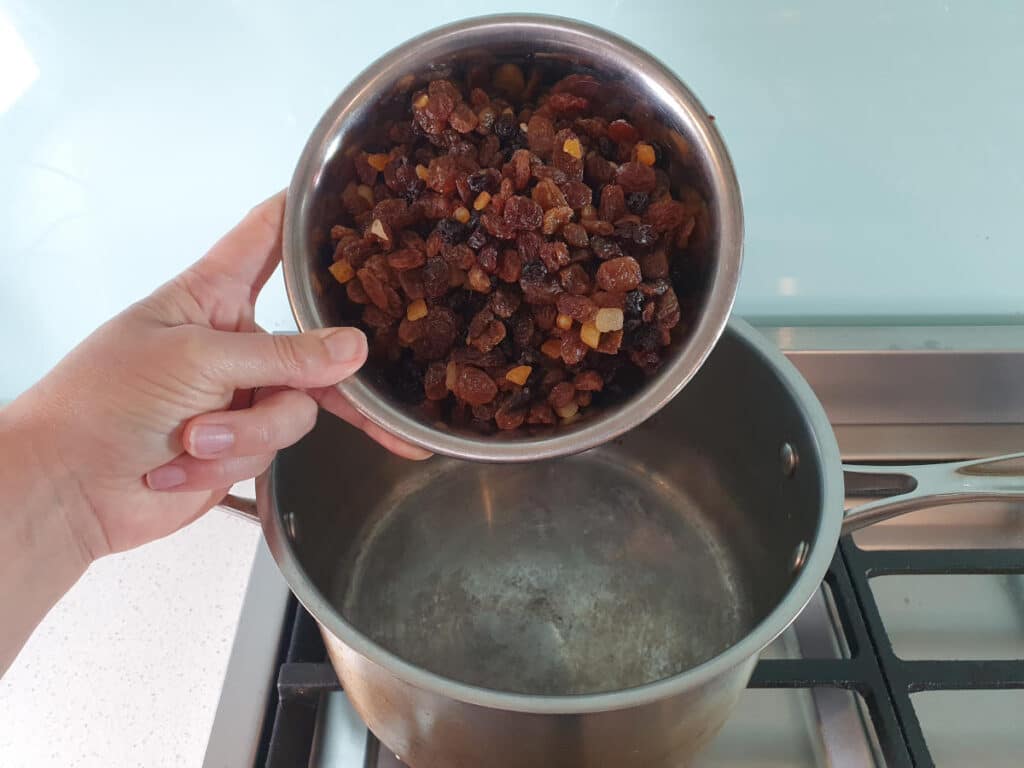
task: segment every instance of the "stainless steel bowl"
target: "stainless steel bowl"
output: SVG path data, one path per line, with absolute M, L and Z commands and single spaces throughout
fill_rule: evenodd
M 593 71 L 603 78 L 618 81 L 636 93 L 636 100 L 664 129 L 664 145 L 669 151 L 669 172 L 675 184 L 685 183 L 697 188 L 707 201 L 711 225 L 706 252 L 685 286 L 693 293 L 692 322 L 673 344 L 660 371 L 626 400 L 594 409 L 575 424 L 542 433 L 484 436 L 429 422 L 390 392 L 371 363 L 341 388 L 360 413 L 396 435 L 434 452 L 464 459 L 511 462 L 540 459 L 576 453 L 607 442 L 646 420 L 672 399 L 694 375 L 720 337 L 733 304 L 741 264 L 743 231 L 740 192 L 725 145 L 703 106 L 678 78 L 653 56 L 614 34 L 579 22 L 547 16 L 521 15 L 472 18 L 427 32 L 384 55 L 365 70 L 341 94 L 318 123 L 303 151 L 289 187 L 283 239 L 283 269 L 289 300 L 301 331 L 343 323 L 340 296 L 325 278 L 327 231 L 340 217 L 339 192 L 351 177 L 350 152 L 371 141 L 380 122 L 408 107 L 408 95 L 423 81 L 482 62 L 513 62 L 542 65 L 559 71 Z

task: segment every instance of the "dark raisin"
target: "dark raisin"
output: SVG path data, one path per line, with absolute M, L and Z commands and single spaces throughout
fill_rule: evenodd
M 626 205 L 630 212 L 637 215 L 641 215 L 646 209 L 649 203 L 649 194 L 645 192 L 631 192 L 626 197 Z
M 499 138 L 503 145 L 514 137 L 520 132 L 514 115 L 510 113 L 502 113 L 495 122 L 493 129 L 494 134 Z
M 642 324 L 625 336 L 623 343 L 628 349 L 649 352 L 656 350 L 661 346 L 661 335 L 658 329 L 648 324 Z
M 493 169 L 483 169 L 470 174 L 467 178 L 466 182 L 470 191 L 476 194 L 485 191 L 492 193 L 497 192 L 500 182 L 500 174 Z
M 638 315 L 642 312 L 645 298 L 642 292 L 638 290 L 634 290 L 626 293 L 626 299 L 625 312 L 632 315 Z
M 438 222 L 437 226 L 437 230 L 444 241 L 450 245 L 459 242 L 465 238 L 467 234 L 465 225 L 454 219 L 446 218 Z
M 483 227 L 478 225 L 471 232 L 466 241 L 469 246 L 474 249 L 480 249 L 487 243 L 487 234 Z
M 612 240 L 599 236 L 595 236 L 590 239 L 589 243 L 591 249 L 597 257 L 603 260 L 615 259 L 623 256 L 622 250 L 618 243 Z
M 547 276 L 548 271 L 544 264 L 540 261 L 532 261 L 523 265 L 521 272 L 521 280 L 532 282 L 543 280 Z

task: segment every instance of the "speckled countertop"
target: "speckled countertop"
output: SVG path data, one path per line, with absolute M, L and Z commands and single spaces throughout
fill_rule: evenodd
M 259 534 L 258 526 L 215 509 L 189 527 L 161 541 L 98 561 L 51 611 L 0 683 L 0 764 L 6 768 L 57 766 L 176 768 L 202 765 Z

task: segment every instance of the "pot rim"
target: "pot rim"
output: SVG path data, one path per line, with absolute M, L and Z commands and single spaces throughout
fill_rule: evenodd
M 256 481 L 260 519 L 271 552 L 294 594 L 322 627 L 350 649 L 409 684 L 429 692 L 478 706 L 534 714 L 586 714 L 641 706 L 694 690 L 728 673 L 754 657 L 790 625 L 820 586 L 839 541 L 845 494 L 839 448 L 823 407 L 799 372 L 769 340 L 744 321 L 734 318 L 729 322 L 727 332 L 736 336 L 766 365 L 771 367 L 787 390 L 809 431 L 820 471 L 818 480 L 822 503 L 817 527 L 802 570 L 775 608 L 740 641 L 714 657 L 677 675 L 630 689 L 581 695 L 545 696 L 500 692 L 455 681 L 408 663 L 362 634 L 344 619 L 306 574 L 290 541 L 274 500 L 274 476 L 277 463 Z M 803 461 L 801 467 L 813 466 L 815 462 Z
M 406 441 L 436 453 L 469 460 L 504 462 L 532 461 L 577 453 L 604 443 L 632 429 L 665 406 L 695 375 L 723 332 L 734 304 L 742 259 L 743 225 L 742 202 L 738 183 L 725 143 L 699 100 L 674 73 L 651 54 L 611 32 L 575 20 L 536 14 L 479 16 L 430 30 L 385 53 L 352 81 L 325 112 L 304 147 L 288 188 L 282 245 L 284 279 L 289 302 L 300 332 L 321 327 L 306 254 L 310 252 L 308 225 L 313 196 L 308 192 L 337 148 L 342 127 L 405 72 L 422 68 L 424 62 L 461 48 L 474 48 L 501 37 L 555 39 L 564 51 L 599 51 L 614 63 L 614 70 L 640 73 L 647 87 L 688 130 L 706 158 L 705 170 L 714 193 L 719 241 L 716 264 L 708 287 L 708 298 L 688 339 L 645 390 L 607 414 L 550 436 L 497 440 L 492 436 L 465 435 L 437 428 L 407 413 L 403 408 L 380 397 L 359 373 L 338 386 L 360 414 Z

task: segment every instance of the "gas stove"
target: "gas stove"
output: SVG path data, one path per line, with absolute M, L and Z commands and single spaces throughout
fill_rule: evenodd
M 1024 711 L 1024 505 L 987 503 L 924 510 L 871 527 L 842 539 L 823 586 L 793 624 L 766 649 L 740 704 L 722 732 L 694 764 L 711 766 L 1018 766 L 1024 749 L 1019 713 Z M 1024 445 L 1024 351 L 1023 329 L 903 328 L 766 328 L 810 382 L 828 411 L 846 460 L 871 462 L 956 459 L 1001 453 Z M 370 734 L 351 707 L 328 661 L 314 621 L 289 595 L 265 550 L 258 555 L 205 765 L 306 766 L 313 768 L 396 768 L 403 764 Z

